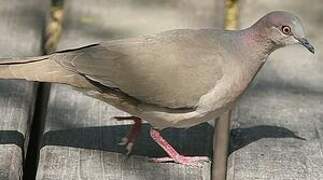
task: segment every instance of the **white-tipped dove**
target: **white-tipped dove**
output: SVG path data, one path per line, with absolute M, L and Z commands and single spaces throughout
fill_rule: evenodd
M 160 135 L 158 130 L 170 127 L 184 128 L 196 125 L 217 117 L 229 110 L 243 93 L 272 52 L 277 49 L 291 44 L 301 44 L 314 54 L 314 49 L 305 38 L 303 27 L 298 17 L 286 12 L 271 12 L 263 17 L 249 28 L 236 31 L 229 31 L 214 29 L 179 29 L 162 32 L 158 34 L 105 42 L 75 49 L 58 52 L 46 56 L 26 58 L 0 58 L 0 79 L 23 79 L 33 81 L 60 83 L 71 85 L 90 96 L 97 98 L 133 115 L 129 117 L 116 117 L 116 119 L 133 119 L 135 123 L 128 137 L 123 139 L 122 143 L 130 150 L 139 131 L 141 119 L 148 121 L 153 127 L 150 131 L 151 136 L 167 153 L 170 157 L 154 159 L 159 162 L 172 161 L 183 164 L 193 164 L 197 161 L 206 159 L 202 157 L 189 157 L 180 155 Z

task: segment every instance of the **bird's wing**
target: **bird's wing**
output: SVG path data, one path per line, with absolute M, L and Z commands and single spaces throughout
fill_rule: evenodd
M 208 40 L 210 37 L 196 30 L 179 30 L 166 32 L 152 36 L 145 36 L 138 38 L 112 41 L 68 52 L 58 53 L 54 59 L 64 67 L 82 74 L 88 78 L 105 86 L 116 88 L 130 96 L 145 103 L 153 104 L 161 107 L 174 108 L 190 108 L 195 106 L 201 97 L 213 88 L 222 76 L 222 68 L 221 66 L 223 59 L 216 46 Z

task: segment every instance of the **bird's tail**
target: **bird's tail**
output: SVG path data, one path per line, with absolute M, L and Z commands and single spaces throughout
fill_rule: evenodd
M 73 71 L 68 70 L 64 68 L 54 60 L 53 55 L 46 55 L 44 56 L 33 57 L 21 58 L 0 58 L 0 79 L 22 79 L 30 81 L 47 82 L 66 84 L 73 85 L 71 86 L 86 88 L 92 86 L 83 76 Z
M 49 56 L 40 56 L 38 57 L 16 58 L 0 58 L 0 79 L 23 79 L 33 81 L 44 81 L 43 77 L 46 72 L 46 67 L 48 66 L 48 62 Z

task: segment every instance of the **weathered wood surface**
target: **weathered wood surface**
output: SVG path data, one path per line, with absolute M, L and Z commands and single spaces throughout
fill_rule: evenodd
M 323 31 L 322 22 L 322 14 L 323 6 L 320 0 L 307 1 L 299 0 L 288 0 L 284 1 L 276 0 L 265 0 L 261 1 L 243 0 L 240 3 L 240 17 L 241 27 L 245 27 L 249 25 L 264 14 L 273 10 L 285 10 L 296 13 L 303 21 L 309 38 L 313 43 L 316 48 L 316 55 L 312 56 L 301 46 L 281 49 L 273 54 L 256 79 L 257 82 L 241 100 L 234 114 L 234 118 L 236 126 L 232 133 L 232 145 L 227 174 L 229 180 L 251 180 L 255 179 L 260 180 L 316 180 L 323 179 L 323 157 L 322 152 L 323 134 L 323 95 L 323 75 L 322 70 L 323 64 L 321 52 L 323 47 L 322 38 Z M 297 136 L 307 139 L 301 141 Z
M 126 160 L 123 147 L 117 146 L 117 142 L 125 135 L 130 127 L 129 121 L 119 122 L 111 120 L 112 116 L 126 114 L 102 102 L 83 95 L 67 86 L 61 85 L 53 85 L 51 89 L 46 119 L 37 178 L 38 180 L 75 179 L 89 179 L 93 180 L 108 179 L 128 179 L 132 180 L 157 179 L 210 179 L 210 163 L 205 163 L 201 168 L 182 166 L 174 163 L 160 164 L 150 163 L 146 156 L 161 156 L 166 154 L 152 141 L 148 134 L 149 125 L 145 125 L 134 149 L 135 155 Z M 65 18 L 63 34 L 58 49 L 64 49 L 101 41 L 157 32 L 169 29 L 189 27 L 209 27 L 216 26 L 221 27 L 223 23 L 223 1 L 208 0 L 204 1 L 152 1 L 148 0 L 134 1 L 102 1 L 70 0 L 65 3 Z M 213 129 L 208 123 L 186 130 L 167 129 L 162 133 L 179 151 L 189 155 L 205 155 L 210 156 L 212 152 L 212 133 Z
M 18 81 L 12 80 L 8 81 L 2 80 L 0 83 L 0 112 L 1 116 L 0 127 L 0 179 L 4 180 L 8 179 L 13 180 L 22 179 L 23 169 L 23 161 L 27 149 L 28 139 L 33 113 L 37 85 L 34 83 L 23 81 Z M 39 55 L 41 47 L 41 35 L 42 33 L 44 8 L 41 8 L 44 4 L 42 0 L 25 0 L 23 3 L 18 0 L 13 0 L 9 1 L 0 1 L 0 57 L 27 56 Z

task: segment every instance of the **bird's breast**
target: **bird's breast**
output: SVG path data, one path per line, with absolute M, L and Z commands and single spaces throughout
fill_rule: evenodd
M 230 62 L 232 63 L 227 63 L 225 67 L 223 67 L 223 76 L 209 92 L 201 97 L 197 106 L 200 109 L 204 111 L 216 111 L 224 107 L 226 108 L 235 102 L 240 95 L 244 92 L 248 85 L 250 81 L 247 70 L 243 68 L 240 64 L 235 62 Z

